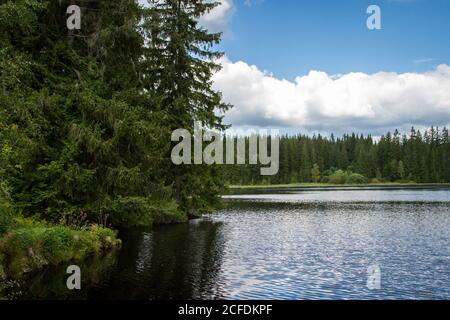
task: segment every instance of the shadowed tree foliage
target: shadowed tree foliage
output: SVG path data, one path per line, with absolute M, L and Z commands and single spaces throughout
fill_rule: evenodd
M 0 182 L 9 187 L 15 207 L 26 215 L 38 214 L 41 218 L 56 222 L 72 220 L 73 216 L 86 215 L 91 221 L 110 222 L 116 225 L 136 225 L 184 220 L 188 212 L 208 209 L 216 200 L 220 188 L 215 167 L 176 167 L 171 164 L 170 155 L 171 146 L 170 135 L 174 128 L 191 128 L 195 119 L 212 128 L 222 128 L 221 119 L 214 114 L 215 109 L 225 110 L 228 106 L 222 103 L 220 94 L 211 89 L 211 75 L 219 67 L 210 60 L 221 55 L 208 50 L 220 41 L 220 34 L 211 34 L 197 25 L 197 19 L 216 5 L 202 1 L 159 1 L 157 5 L 144 9 L 134 0 L 100 1 L 81 1 L 82 30 L 68 31 L 66 27 L 66 9 L 74 1 L 1 0 L 0 5 Z
M 220 33 L 210 33 L 198 24 L 198 19 L 218 5 L 216 2 L 192 0 L 168 0 L 155 2 L 148 8 L 144 10 L 144 18 L 143 29 L 147 43 L 144 59 L 144 67 L 149 77 L 143 78 L 144 86 L 148 91 L 154 91 L 160 99 L 159 107 L 163 115 L 163 125 L 172 131 L 178 129 L 188 129 L 192 134 L 194 121 L 199 121 L 206 127 L 210 129 L 222 130 L 227 127 L 222 123 L 222 117 L 217 115 L 215 111 L 225 112 L 230 106 L 222 102 L 222 98 L 220 93 L 212 89 L 212 75 L 219 70 L 219 65 L 213 61 L 221 57 L 222 53 L 213 50 L 213 46 L 220 42 Z M 218 196 L 222 183 L 219 169 L 214 166 L 176 166 L 171 164 L 167 166 L 166 183 L 172 183 L 174 187 L 174 197 L 178 203 L 188 214 L 195 215 L 209 210 L 213 204 L 218 203 Z

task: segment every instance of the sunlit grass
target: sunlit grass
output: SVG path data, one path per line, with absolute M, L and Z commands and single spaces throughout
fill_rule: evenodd
M 277 184 L 245 185 L 229 185 L 228 187 L 231 189 L 252 189 L 275 188 L 310 188 L 333 187 L 369 187 L 373 186 L 378 187 L 396 187 L 407 186 L 411 187 L 418 186 L 416 187 L 425 186 L 440 186 L 445 187 L 450 186 L 450 183 L 418 183 L 412 182 L 408 183 L 390 182 L 382 182 L 378 183 L 356 184 L 340 184 L 318 183 L 303 183 L 281 184 Z

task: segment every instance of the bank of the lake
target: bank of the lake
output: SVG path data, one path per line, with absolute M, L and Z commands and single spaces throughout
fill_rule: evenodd
M 228 204 L 226 208 L 187 223 L 140 228 L 120 229 L 119 236 L 123 241 L 123 249 L 103 258 L 86 259 L 80 266 L 83 271 L 83 286 L 81 291 L 71 292 L 65 286 L 67 263 L 52 267 L 22 283 L 20 298 L 45 299 L 295 299 L 448 299 L 448 280 L 450 276 L 450 187 L 434 188 L 390 188 L 335 188 L 299 190 L 283 189 L 252 190 L 225 197 Z M 368 268 L 374 266 L 381 268 L 381 288 L 373 290 L 367 287 Z
M 36 221 L 29 218 L 16 217 L 8 228 L 0 236 L 0 297 L 2 290 L 6 287 L 7 280 L 18 279 L 31 273 L 37 272 L 48 266 L 55 266 L 68 261 L 80 261 L 94 255 L 102 255 L 106 252 L 120 247 L 121 242 L 117 237 L 117 231 L 97 225 L 92 225 L 85 227 L 70 227 L 62 225 L 55 225 L 40 221 Z
M 338 187 L 347 188 L 405 188 L 409 189 L 418 188 L 441 188 L 450 187 L 450 183 L 433 184 L 423 183 L 402 183 L 391 182 L 387 183 L 380 183 L 358 184 L 343 184 L 315 183 L 303 183 L 281 184 L 274 184 L 270 185 L 266 184 L 257 185 L 259 184 L 249 185 L 231 185 L 227 187 L 231 190 L 237 190 L 242 189 L 246 190 L 251 189 L 274 189 L 297 188 L 340 188 Z
M 131 205 L 125 206 L 120 210 L 119 214 L 109 215 L 103 215 L 100 222 L 88 217 L 86 213 L 81 212 L 77 215 L 67 215 L 61 221 L 54 223 L 44 220 L 42 215 L 26 216 L 22 214 L 20 208 L 16 206 L 4 184 L 0 182 L 0 298 L 2 295 L 2 291 L 8 286 L 7 282 L 12 279 L 19 279 L 32 273 L 36 273 L 46 267 L 59 265 L 65 262 L 73 261 L 78 263 L 93 256 L 102 256 L 109 251 L 121 247 L 121 241 L 118 237 L 117 228 L 123 227 L 150 226 L 155 224 L 185 223 L 188 219 L 187 215 L 168 203 L 163 209 L 161 204 L 155 201 L 151 202 L 143 208 Z

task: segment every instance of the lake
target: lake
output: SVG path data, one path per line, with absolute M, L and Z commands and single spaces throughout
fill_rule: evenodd
M 47 269 L 22 284 L 22 298 L 49 299 L 286 299 L 290 300 L 311 299 L 450 299 L 450 189 L 353 188 L 311 189 L 291 188 L 285 189 L 241 190 L 238 194 L 223 197 L 228 205 L 225 209 L 186 224 L 156 227 L 152 229 L 130 229 L 119 232 L 124 244 L 120 251 L 85 261 L 80 265 L 83 279 L 81 291 L 69 292 L 66 288 L 66 265 Z M 368 279 L 379 279 L 378 286 L 369 288 Z

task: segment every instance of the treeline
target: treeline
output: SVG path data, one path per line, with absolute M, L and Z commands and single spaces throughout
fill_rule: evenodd
M 225 111 L 230 107 L 222 102 L 220 92 L 213 91 L 211 77 L 220 67 L 212 61 L 222 55 L 211 48 L 220 41 L 220 33 L 210 33 L 198 24 L 199 18 L 218 4 L 210 1 L 186 0 L 149 1 L 150 7 L 142 7 L 137 0 L 59 1 L 17 0 L 0 0 L 0 222 L 7 221 L 6 215 L 12 211 L 48 221 L 71 225 L 87 221 L 117 225 L 136 225 L 185 220 L 188 215 L 196 215 L 209 210 L 218 202 L 223 180 L 215 166 L 173 166 L 170 160 L 171 132 L 177 128 L 191 129 L 195 120 L 212 129 L 221 130 L 224 126 L 215 111 Z M 69 31 L 66 26 L 68 6 L 75 3 L 81 7 L 81 30 Z
M 302 135 L 292 136 L 282 136 L 280 142 L 280 169 L 278 175 L 271 177 L 260 176 L 258 167 L 250 166 L 226 166 L 226 180 L 231 184 L 277 184 L 321 182 L 342 184 L 347 183 L 389 182 L 450 183 L 450 142 L 448 128 L 441 129 L 433 127 L 422 133 L 412 128 L 409 134 L 400 134 L 398 130 L 393 133 L 388 133 L 377 140 L 370 136 L 353 134 L 345 135 L 341 138 L 317 136 L 310 137 Z

